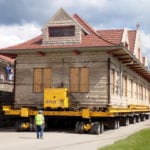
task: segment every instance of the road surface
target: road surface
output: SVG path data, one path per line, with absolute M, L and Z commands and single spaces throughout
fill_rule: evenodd
M 72 131 L 73 132 L 68 132 L 58 131 L 60 132 L 52 131 L 48 131 L 44 133 L 44 139 L 36 139 L 36 133 L 34 132 L 16 132 L 12 130 L 6 130 L 0 129 L 0 150 L 95 150 L 103 146 L 114 143 L 114 142 L 125 138 L 131 134 L 132 134 L 144 128 L 149 128 L 150 126 L 150 120 L 146 120 L 145 122 L 135 123 L 137 124 L 132 124 L 126 127 L 120 127 L 119 129 L 115 130 L 110 130 L 106 131 L 102 134 L 98 135 L 82 134 L 77 134 Z

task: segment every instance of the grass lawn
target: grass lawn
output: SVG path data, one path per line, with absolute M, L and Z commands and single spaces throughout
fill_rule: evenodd
M 148 128 L 143 130 L 142 130 L 134 134 L 123 140 L 120 140 L 111 145 L 101 148 L 97 149 L 100 150 L 150 150 L 150 128 Z

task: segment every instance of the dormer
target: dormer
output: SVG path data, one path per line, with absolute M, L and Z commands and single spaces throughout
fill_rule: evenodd
M 57 12 L 49 21 L 42 29 L 42 44 L 46 46 L 49 45 L 64 45 L 79 44 L 81 41 L 81 36 L 83 32 L 81 26 L 75 21 L 73 17 L 72 17 L 68 14 L 67 14 L 63 8 L 62 8 L 57 11 Z

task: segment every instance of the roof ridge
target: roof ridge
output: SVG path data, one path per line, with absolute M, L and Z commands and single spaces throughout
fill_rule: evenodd
M 134 32 L 132 31 L 136 32 L 138 30 L 134 29 L 135 30 L 127 30 L 131 32 L 131 31 Z
M 94 27 L 92 27 L 85 21 L 77 14 L 75 14 L 74 13 L 73 18 L 78 19 L 84 24 L 87 28 L 88 29 L 93 33 L 95 33 L 95 30 L 92 28 Z M 76 21 L 79 23 L 77 19 Z
M 119 28 L 121 29 L 101 29 L 103 30 L 99 29 L 95 31 L 115 31 L 119 30 L 120 31 L 125 29 L 123 28 Z
M 84 24 L 87 28 L 88 29 L 94 34 L 106 42 L 116 46 L 117 44 L 111 42 L 107 40 L 96 32 L 96 30 L 95 30 L 85 21 L 77 14 L 75 14 L 74 13 L 73 18 L 78 19 Z M 78 21 L 78 20 L 77 19 L 77 21 Z

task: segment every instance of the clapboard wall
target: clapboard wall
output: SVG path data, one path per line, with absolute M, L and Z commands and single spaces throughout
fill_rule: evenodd
M 54 52 L 56 53 L 47 54 L 44 56 L 39 56 L 35 54 L 25 55 L 20 55 L 17 57 L 16 64 L 16 74 L 15 97 L 15 106 L 18 107 L 25 105 L 28 106 L 38 106 L 38 107 L 42 106 L 43 102 L 43 93 L 34 93 L 33 90 L 33 69 L 36 68 L 51 68 L 52 72 L 51 83 L 51 87 L 54 88 L 60 87 L 62 82 L 63 82 L 64 87 L 69 88 L 70 76 L 70 68 L 75 67 L 85 67 L 89 68 L 89 92 L 83 93 L 71 93 L 72 101 L 74 101 L 81 107 L 92 107 L 90 106 L 97 107 L 102 107 L 107 105 L 108 99 L 108 66 L 108 54 L 105 52 L 90 52 L 82 53 L 79 55 L 77 55 L 72 52 Z
M 120 107 L 128 107 L 128 105 L 149 105 L 150 101 L 149 91 L 150 87 L 149 82 L 144 79 L 125 65 L 121 64 L 118 60 L 106 52 L 101 50 L 101 51 L 88 51 L 77 54 L 72 51 L 64 51 L 62 50 L 49 53 L 47 53 L 43 56 L 39 56 L 38 54 L 34 54 L 18 55 L 16 62 L 16 71 L 15 94 L 15 107 L 19 107 L 26 106 L 42 108 L 43 104 L 43 92 L 35 93 L 33 89 L 33 79 L 34 81 L 33 72 L 34 68 L 51 68 L 51 88 L 61 87 L 63 82 L 63 87 L 70 88 L 70 68 L 77 67 L 85 67 L 89 68 L 89 83 L 89 87 L 88 92 L 71 92 L 70 96 L 71 102 L 71 107 L 82 108 L 89 108 L 96 109 L 107 108 L 107 106 Z M 115 87 L 117 83 L 117 88 L 112 88 L 112 78 L 111 72 L 112 68 L 115 72 Z M 123 76 L 126 76 L 126 94 L 123 95 L 125 86 L 123 84 Z M 132 95 L 131 94 L 131 88 L 133 88 Z M 132 80 L 132 86 L 130 85 Z M 142 86 L 143 90 L 140 90 Z M 143 95 L 142 97 L 139 95 Z M 111 91 L 114 90 L 114 92 Z

